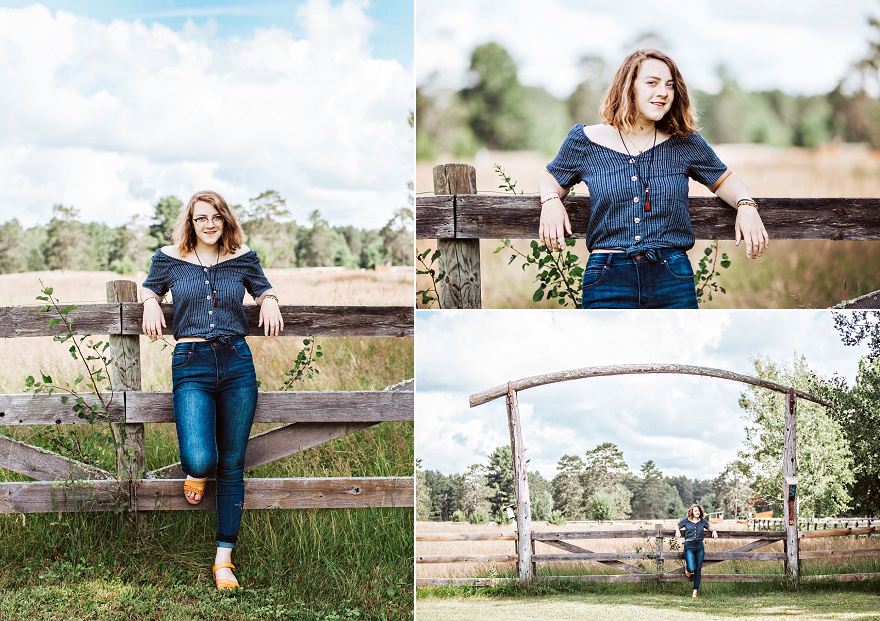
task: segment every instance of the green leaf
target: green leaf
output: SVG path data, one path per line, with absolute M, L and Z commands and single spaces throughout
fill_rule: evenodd
M 54 289 L 50 287 L 47 287 L 42 290 L 42 291 L 46 296 L 50 296 L 54 293 Z
M 48 327 L 51 328 L 58 324 L 62 322 L 61 318 L 55 317 L 54 317 L 50 319 L 48 323 Z
M 67 405 L 69 401 L 69 397 L 66 395 L 64 395 L 60 397 L 60 400 L 62 404 Z
M 711 255 L 713 251 L 712 247 L 708 247 L 704 249 L 704 253 L 707 257 Z
M 41 372 L 42 380 L 44 384 L 49 384 L 53 383 L 52 380 L 51 376 L 45 374 Z
M 543 299 L 544 295 L 544 291 L 542 287 L 541 289 L 536 290 L 533 295 L 533 302 L 539 302 Z
M 731 263 L 731 261 L 729 260 L 723 260 L 720 262 L 720 266 L 725 269 L 730 267 Z

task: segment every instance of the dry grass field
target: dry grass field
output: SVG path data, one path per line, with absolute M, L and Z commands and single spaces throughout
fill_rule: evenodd
M 880 242 L 780 241 L 773 241 L 766 255 L 757 261 L 746 261 L 742 247 L 736 250 L 732 242 L 721 242 L 721 249 L 734 259 L 731 267 L 723 272 L 720 280 L 728 294 L 715 296 L 704 308 L 823 308 L 880 288 L 880 273 L 874 267 L 880 263 Z M 858 145 L 838 145 L 815 150 L 770 148 L 758 145 L 719 145 L 716 150 L 722 160 L 742 176 L 754 197 L 880 197 L 880 153 Z M 521 308 L 525 307 L 558 308 L 558 304 L 532 304 L 534 270 L 522 271 L 518 264 L 507 266 L 509 251 L 493 255 L 498 240 L 484 240 L 481 245 L 484 308 Z M 498 162 L 517 184 L 517 189 L 527 193 L 537 193 L 537 174 L 553 156 L 531 152 L 481 152 L 471 163 L 477 168 L 478 191 L 500 193 L 500 180 L 491 167 Z M 432 165 L 452 161 L 448 158 L 438 158 L 438 162 L 418 162 L 416 174 L 417 195 L 432 194 Z M 695 266 L 707 242 L 698 241 L 690 256 Z M 578 240 L 575 252 L 585 263 L 587 254 L 584 241 Z M 690 195 L 709 195 L 708 189 L 692 182 Z M 434 244 L 430 240 L 417 240 L 420 251 Z M 523 239 L 516 245 L 525 249 L 529 242 Z M 419 278 L 418 289 L 426 287 L 426 280 Z M 581 184 L 574 191 L 585 192 Z
M 591 530 L 633 530 L 633 539 L 593 539 L 572 542 L 593 552 L 648 552 L 654 550 L 655 540 L 649 533 L 655 522 L 614 521 L 601 523 L 591 522 L 570 522 L 558 527 L 545 522 L 533 522 L 534 532 L 567 532 Z M 478 563 L 416 564 L 416 578 L 454 578 L 500 576 L 515 576 L 515 563 Z M 500 554 L 515 555 L 515 541 L 499 541 L 416 542 L 416 558 L 423 555 L 473 555 Z M 835 573 L 865 571 L 880 571 L 880 562 L 867 558 L 860 559 L 810 560 L 802 561 L 802 572 L 807 573 Z M 445 533 L 515 533 L 515 524 L 502 526 L 492 523 L 483 525 L 443 522 L 416 522 L 416 534 Z M 726 561 L 705 568 L 705 574 L 760 573 L 783 574 L 782 561 Z M 612 574 L 621 572 L 600 563 L 587 561 L 563 563 L 540 563 L 538 571 L 540 575 Z M 877 538 L 829 537 L 801 540 L 801 550 L 877 548 Z M 706 540 L 706 552 L 720 552 L 729 550 L 747 542 L 740 539 Z M 535 552 L 539 554 L 564 553 L 559 549 L 536 541 Z M 719 530 L 746 530 L 746 526 L 730 521 L 718 526 Z M 759 549 L 755 552 L 783 552 L 782 541 Z M 683 566 L 683 561 L 665 561 L 666 571 Z M 662 521 L 664 529 L 673 529 L 677 520 Z M 646 570 L 653 571 L 654 561 L 642 561 Z M 672 550 L 668 537 L 664 544 L 664 551 Z
M 412 303 L 412 272 L 410 268 L 383 272 L 312 268 L 302 269 L 267 269 L 266 274 L 277 290 L 282 303 L 312 305 L 407 305 Z M 320 338 L 325 356 L 320 377 L 301 383 L 304 390 L 327 389 L 341 390 L 380 389 L 402 380 L 399 364 L 411 368 L 412 354 L 411 340 L 388 338 Z M 0 276 L 0 305 L 32 305 L 40 291 L 39 280 L 54 288 L 54 294 L 61 302 L 80 304 L 106 301 L 105 282 L 124 278 L 141 284 L 146 275 L 120 276 L 111 272 L 40 272 Z M 46 336 L 24 339 L 0 339 L 0 393 L 17 393 L 22 391 L 24 378 L 41 370 L 54 377 L 76 377 L 76 364 L 62 347 Z M 277 390 L 284 381 L 284 372 L 289 369 L 302 345 L 302 338 L 263 339 L 250 338 L 262 390 Z M 169 359 L 172 350 L 160 341 L 152 342 L 141 336 L 143 390 L 169 390 L 171 384 Z M 166 342 L 174 344 L 170 335 Z

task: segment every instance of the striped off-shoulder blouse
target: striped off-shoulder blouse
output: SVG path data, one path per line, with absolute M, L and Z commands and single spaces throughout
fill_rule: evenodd
M 696 243 L 688 212 L 688 177 L 692 178 L 704 185 L 711 186 L 720 179 L 727 169 L 704 139 L 696 132 L 686 137 L 672 137 L 637 155 L 630 155 L 597 144 L 586 136 L 583 125 L 577 124 L 569 132 L 558 153 L 547 169 L 562 187 L 569 188 L 584 180 L 589 190 L 591 208 L 586 237 L 588 249 L 621 250 L 632 256 L 639 254 L 654 255 L 650 250 L 664 248 L 690 249 Z M 645 211 L 645 179 L 650 187 L 650 211 Z
M 257 254 L 251 250 L 237 257 L 207 267 L 168 256 L 160 249 L 153 255 L 149 274 L 142 286 L 163 297 L 170 289 L 173 297 L 174 311 L 172 330 L 174 338 L 178 340 L 183 337 L 203 337 L 210 340 L 223 336 L 247 336 L 249 329 L 243 306 L 245 291 L 256 298 L 272 288 L 263 271 Z M 216 290 L 216 307 L 214 303 L 214 290 Z

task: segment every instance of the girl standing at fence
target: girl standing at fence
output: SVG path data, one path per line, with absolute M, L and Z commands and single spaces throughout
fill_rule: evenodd
M 684 548 L 684 553 L 686 564 L 685 573 L 688 578 L 693 580 L 694 586 L 692 597 L 697 598 L 699 586 L 701 581 L 701 570 L 705 552 L 703 542 L 705 531 L 711 531 L 713 538 L 717 538 L 717 533 L 705 518 L 705 512 L 699 504 L 694 504 L 687 510 L 687 517 L 682 519 L 678 524 L 676 531 L 676 538 L 681 538 L 683 534 L 685 539 Z
M 173 406 L 183 472 L 187 475 L 183 488 L 186 501 L 197 505 L 203 498 L 206 478 L 213 473 L 216 479 L 217 545 L 213 574 L 218 590 L 238 588 L 230 555 L 237 541 L 243 506 L 243 474 L 245 453 L 256 406 L 257 383 L 252 356 L 245 339 L 249 329 L 242 302 L 246 290 L 260 306 L 260 323 L 266 336 L 277 336 L 284 327 L 276 294 L 264 274 L 256 253 L 242 244 L 243 230 L 224 199 L 213 191 L 196 192 L 173 226 L 173 244 L 156 251 L 144 287 L 143 332 L 155 340 L 166 326 L 159 302 L 170 289 L 174 301 L 173 336 L 177 342 L 172 357 Z
M 735 232 L 736 245 L 744 240 L 747 259 L 760 257 L 769 240 L 755 204 L 739 176 L 727 169 L 696 130 L 696 115 L 683 79 L 673 60 L 658 50 L 639 50 L 629 55 L 618 70 L 599 107 L 604 123 L 592 126 L 574 125 L 556 156 L 538 178 L 541 198 L 540 241 L 553 251 L 564 245 L 565 233 L 571 234 L 571 224 L 561 200 L 576 183 L 585 181 L 590 191 L 591 209 L 586 238 L 590 254 L 583 278 L 582 308 L 697 308 L 694 274 L 685 251 L 693 247 L 695 242 L 688 211 L 688 176 L 705 185 L 724 201 L 737 209 Z

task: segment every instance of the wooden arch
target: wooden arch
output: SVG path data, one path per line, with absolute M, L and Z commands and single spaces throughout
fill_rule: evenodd
M 798 397 L 831 408 L 833 403 L 815 395 L 760 378 L 708 367 L 659 363 L 586 367 L 523 378 L 470 395 L 469 401 L 472 408 L 502 397 L 506 397 L 515 482 L 517 533 L 517 572 L 519 580 L 530 581 L 533 575 L 531 513 L 526 466 L 517 398 L 517 392 L 547 384 L 596 377 L 636 374 L 673 374 L 696 375 L 740 382 L 772 390 L 787 395 L 783 455 L 783 499 L 791 499 L 784 503 L 784 518 L 786 538 L 786 576 L 795 583 L 799 576 L 797 516 L 795 505 L 796 493 L 796 406 Z

